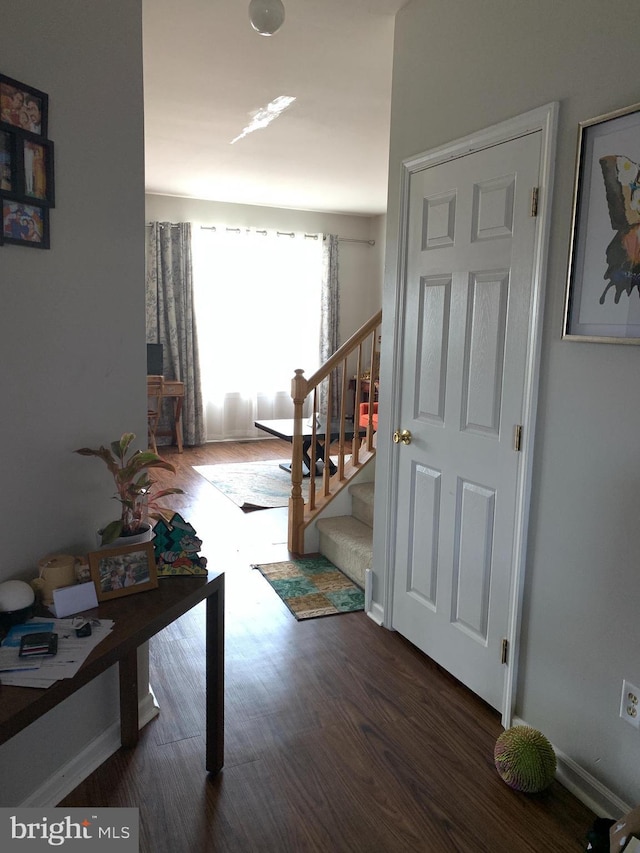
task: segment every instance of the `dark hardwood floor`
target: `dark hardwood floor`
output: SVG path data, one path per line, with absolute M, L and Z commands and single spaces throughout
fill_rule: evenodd
M 142 853 L 226 853 L 322 851 L 382 853 L 400 851 L 435 853 L 565 853 L 586 850 L 586 834 L 595 816 L 556 782 L 540 795 L 524 795 L 510 790 L 499 778 L 493 764 L 493 747 L 502 727 L 497 714 L 398 635 L 377 626 L 362 612 L 297 623 L 251 563 L 286 559 L 286 509 L 243 513 L 191 468 L 195 464 L 287 457 L 290 446 L 275 440 L 250 443 L 218 444 L 178 453 L 161 451 L 178 466 L 177 484 L 186 490 L 172 505 L 193 523 L 204 544 L 201 552 L 226 572 L 226 738 L 224 771 L 212 778 L 204 770 L 203 606 L 199 606 L 152 640 L 150 651 L 151 680 L 161 714 L 144 728 L 136 750 L 120 750 L 63 801 L 65 807 L 140 807 Z

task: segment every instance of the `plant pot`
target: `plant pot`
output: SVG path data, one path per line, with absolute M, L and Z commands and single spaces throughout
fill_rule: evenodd
M 98 549 L 117 548 L 148 542 L 152 540 L 154 536 L 152 525 L 148 523 L 144 523 L 141 527 L 141 532 L 131 535 L 118 537 L 110 543 L 105 545 L 101 544 L 102 530 L 97 531 L 97 539 Z

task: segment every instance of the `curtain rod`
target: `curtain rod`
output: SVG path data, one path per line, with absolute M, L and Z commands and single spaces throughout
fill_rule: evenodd
M 348 238 L 338 237 L 338 242 L 362 243 L 371 246 L 375 246 L 376 241 L 358 238 Z M 180 227 L 179 223 L 156 223 L 161 228 L 175 228 Z M 244 230 L 249 231 L 252 229 L 246 229 L 226 227 L 225 231 L 240 233 Z M 284 232 L 276 231 L 277 236 L 282 236 L 295 237 L 295 232 Z M 216 226 L 200 226 L 201 230 L 217 231 Z M 314 239 L 318 239 L 318 234 L 304 234 L 305 238 Z M 255 233 L 266 235 L 267 229 L 255 229 Z M 146 227 L 152 227 L 153 223 L 146 223 Z
M 371 246 L 375 246 L 375 240 L 370 240 L 355 238 L 346 238 L 338 237 L 339 242 L 365 243 Z M 284 232 L 276 231 L 277 236 L 287 236 L 292 238 L 296 236 L 294 232 Z M 234 232 L 241 233 L 242 230 L 250 231 L 252 229 L 231 228 L 226 226 L 225 230 L 229 232 Z M 208 230 L 215 231 L 217 230 L 216 226 L 200 226 L 201 230 Z M 304 233 L 305 238 L 314 239 L 318 239 L 318 234 L 308 234 Z M 268 231 L 265 229 L 256 229 L 255 233 L 266 235 Z
M 370 246 L 375 246 L 376 242 L 374 239 L 370 240 L 355 238 L 346 238 L 338 237 L 338 241 L 340 242 L 363 243 L 365 243 Z

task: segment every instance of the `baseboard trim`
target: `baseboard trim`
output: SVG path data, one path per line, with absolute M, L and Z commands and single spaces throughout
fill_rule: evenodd
M 54 807 L 120 748 L 120 725 L 118 720 L 91 742 L 79 753 L 63 766 L 21 803 L 19 807 L 32 807 L 43 808 Z
M 120 722 L 117 721 L 110 726 L 26 798 L 18 807 L 53 808 L 70 793 L 103 763 L 120 748 Z M 159 709 L 151 689 L 139 703 L 139 728 L 143 728 L 149 721 L 158 715 Z
M 371 607 L 366 612 L 367 616 L 373 620 L 378 625 L 382 626 L 384 618 L 384 611 L 381 605 L 376 602 L 372 602 Z
M 371 610 L 372 602 L 373 580 L 373 573 L 371 568 L 367 568 L 365 571 L 365 580 L 364 593 L 365 599 L 364 608 L 367 612 Z
M 631 811 L 632 806 L 626 803 L 597 779 L 554 745 L 557 761 L 556 779 L 579 800 L 589 808 L 599 817 L 604 817 L 616 820 Z M 523 720 L 519 718 L 514 718 L 513 725 L 530 725 Z
M 139 708 L 138 712 L 139 716 L 139 729 L 141 729 L 159 714 L 159 706 L 151 686 L 149 686 L 149 691 L 139 702 Z

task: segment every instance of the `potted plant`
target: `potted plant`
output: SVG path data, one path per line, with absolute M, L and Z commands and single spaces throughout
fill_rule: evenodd
M 113 477 L 116 489 L 115 499 L 121 503 L 121 513 L 119 518 L 111 522 L 99 531 L 102 546 L 109 544 L 119 537 L 133 537 L 151 528 L 145 518 L 159 518 L 166 514 L 156 505 L 160 499 L 171 494 L 182 494 L 183 490 L 179 488 L 170 488 L 154 491 L 155 481 L 149 476 L 147 468 L 160 468 L 175 473 L 175 467 L 152 451 L 134 451 L 126 455 L 135 437 L 134 433 L 124 433 L 119 440 L 112 442 L 109 448 L 102 446 L 98 449 L 80 448 L 74 452 L 84 456 L 94 456 L 103 460 Z

